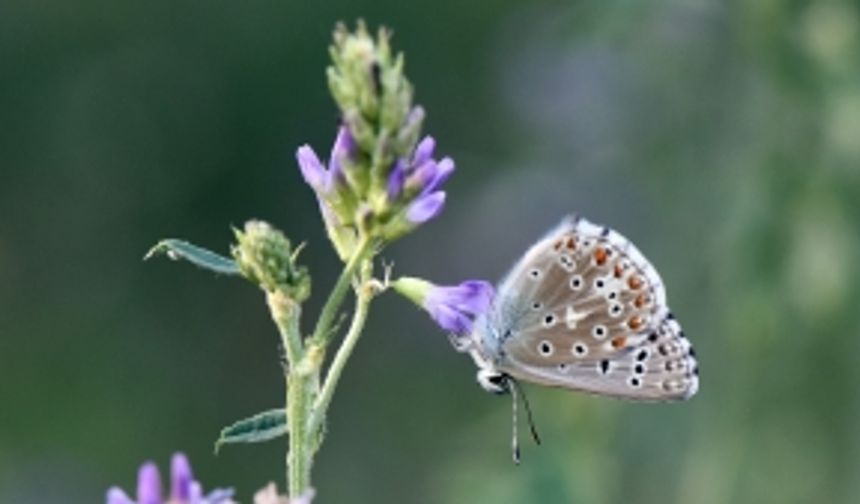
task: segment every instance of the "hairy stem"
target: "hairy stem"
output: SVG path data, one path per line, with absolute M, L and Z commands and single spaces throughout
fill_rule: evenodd
M 286 404 L 289 433 L 289 447 L 287 455 L 287 478 L 291 495 L 301 495 L 310 484 L 310 460 L 308 456 L 306 431 L 308 410 L 311 400 L 310 392 L 311 386 L 310 376 L 302 372 L 300 364 L 304 356 L 299 328 L 300 316 L 300 305 L 279 291 L 267 292 L 267 302 L 273 319 L 278 328 L 285 351 L 288 364 L 285 376 L 286 382 Z
M 314 332 L 304 346 L 299 331 L 299 306 L 278 292 L 267 294 L 267 300 L 274 320 L 278 327 L 286 352 L 289 365 L 286 374 L 286 407 L 289 432 L 289 449 L 287 455 L 287 475 L 290 498 L 298 498 L 306 494 L 311 485 L 311 469 L 316 449 L 312 444 L 320 421 L 312 419 L 318 415 L 314 402 L 319 383 L 320 370 L 326 347 L 332 338 L 332 324 L 350 288 L 351 282 L 361 266 L 363 276 L 369 276 L 371 261 L 367 258 L 372 254 L 373 246 L 369 240 L 362 240 L 345 265 L 322 310 Z M 367 305 L 358 297 L 356 316 L 361 311 L 361 326 L 366 317 Z M 331 392 L 327 394 L 330 400 Z
M 301 310 L 300 305 L 279 291 L 275 291 L 266 293 L 266 298 L 273 320 L 278 328 L 281 338 L 282 344 L 286 353 L 287 361 L 291 366 L 295 366 L 299 362 L 303 355 L 299 325 Z
M 367 282 L 368 278 L 363 275 L 362 283 L 357 290 L 356 306 L 349 329 L 334 358 L 328 369 L 325 381 L 315 401 L 309 424 L 308 431 L 312 435 L 317 432 L 325 418 L 327 410 L 344 367 L 350 356 L 363 330 L 374 293 L 374 287 Z
M 325 348 L 332 336 L 331 331 L 331 325 L 350 287 L 352 279 L 358 268 L 372 251 L 373 245 L 369 239 L 362 239 L 343 269 L 321 312 L 314 331 L 310 339 L 310 343 L 318 347 Z
M 289 494 L 291 498 L 297 498 L 303 495 L 310 486 L 310 473 L 312 462 L 312 453 L 309 449 L 307 430 L 307 419 L 310 408 L 311 396 L 311 377 L 296 369 L 291 369 L 287 376 L 287 417 L 289 429 L 289 448 L 287 459 Z

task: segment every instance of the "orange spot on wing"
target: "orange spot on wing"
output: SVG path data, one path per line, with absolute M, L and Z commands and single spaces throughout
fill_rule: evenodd
M 617 336 L 611 340 L 611 344 L 614 349 L 619 349 L 624 347 L 626 343 L 626 337 L 621 336 Z
M 614 269 L 614 276 L 617 278 L 621 278 L 623 275 L 623 269 L 619 263 L 616 263 Z
M 630 289 L 635 290 L 639 289 L 642 285 L 643 283 L 641 279 L 639 277 L 634 275 L 629 278 L 628 283 Z
M 636 330 L 640 328 L 643 324 L 643 322 L 641 318 L 637 316 L 633 316 L 628 322 L 628 326 L 629 326 L 631 330 Z
M 602 265 L 606 262 L 607 258 L 607 253 L 605 249 L 599 246 L 594 253 L 594 258 L 597 265 Z
M 554 244 L 554 250 L 559 251 L 561 248 L 563 244 L 562 240 L 557 240 Z
M 575 241 L 573 237 L 568 237 L 566 243 L 567 248 L 571 250 L 575 249 L 576 246 Z
M 634 301 L 634 306 L 638 308 L 640 308 L 644 306 L 646 301 L 646 298 L 644 293 L 638 295 L 636 299 Z

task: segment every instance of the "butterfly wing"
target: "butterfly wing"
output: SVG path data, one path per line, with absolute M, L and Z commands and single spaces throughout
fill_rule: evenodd
M 498 337 L 494 363 L 499 370 L 528 381 L 617 397 L 658 400 L 689 398 L 698 389 L 698 369 L 692 348 L 668 308 L 663 284 L 655 269 L 630 241 L 611 229 L 595 225 L 584 219 L 570 217 L 531 248 L 499 285 L 497 300 L 486 322 Z

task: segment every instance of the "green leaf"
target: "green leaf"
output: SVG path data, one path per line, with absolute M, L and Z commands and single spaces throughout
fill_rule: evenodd
M 284 409 L 280 408 L 259 413 L 251 417 L 240 420 L 222 430 L 218 439 L 215 444 L 215 454 L 224 444 L 245 443 L 254 443 L 267 441 L 284 435 L 288 433 L 287 416 Z
M 152 248 L 143 259 L 146 260 L 158 254 L 165 254 L 170 258 L 175 260 L 184 259 L 202 268 L 219 273 L 231 275 L 239 275 L 240 271 L 235 261 L 231 259 L 181 240 L 173 239 L 167 239 L 161 241 Z

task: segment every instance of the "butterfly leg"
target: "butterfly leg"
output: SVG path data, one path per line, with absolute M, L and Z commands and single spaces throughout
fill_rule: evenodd
M 454 333 L 449 333 L 448 337 L 451 344 L 457 352 L 464 353 L 470 351 L 472 345 L 472 341 L 469 335 L 462 335 Z

